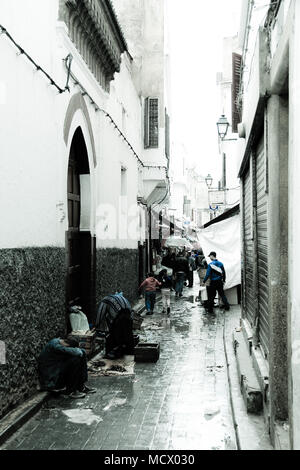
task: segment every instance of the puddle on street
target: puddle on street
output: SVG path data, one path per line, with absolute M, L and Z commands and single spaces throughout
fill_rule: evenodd
M 96 423 L 103 421 L 103 420 L 100 416 L 95 415 L 91 409 L 71 409 L 67 410 L 62 410 L 62 413 L 66 415 L 68 417 L 68 421 L 77 424 L 85 424 L 90 426 L 91 424 Z
M 103 411 L 107 411 L 111 409 L 111 408 L 115 408 L 119 406 L 121 406 L 125 404 L 127 400 L 125 397 L 125 399 L 117 398 L 112 398 L 109 403 L 103 409 Z

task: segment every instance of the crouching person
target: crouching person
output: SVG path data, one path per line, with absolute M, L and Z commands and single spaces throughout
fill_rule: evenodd
M 97 330 L 106 333 L 105 357 L 108 359 L 118 359 L 126 355 L 134 355 L 133 323 L 131 306 L 128 300 L 124 297 L 122 293 L 105 296 L 100 303 L 97 314 L 96 325 Z
M 64 339 L 56 338 L 48 342 L 41 353 L 38 359 L 38 369 L 41 388 L 48 391 L 63 391 L 63 394 L 73 399 L 82 398 L 88 393 L 95 393 L 96 389 L 87 386 L 85 383 L 88 379 L 86 354 L 84 350 L 79 348 L 79 344 L 76 340 L 68 338 Z

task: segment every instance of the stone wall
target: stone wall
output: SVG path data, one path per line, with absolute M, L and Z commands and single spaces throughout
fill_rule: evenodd
M 6 365 L 0 365 L 0 417 L 14 406 L 35 392 L 38 386 L 37 367 L 36 359 L 44 346 L 51 338 L 65 334 L 65 250 L 61 248 L 28 248 L 24 249 L 0 250 L 0 341 L 5 342 L 6 352 Z
M 64 248 L 28 248 L 22 249 L 0 250 L 0 341 L 5 342 L 6 354 L 6 365 L 0 365 L 0 418 L 11 409 L 28 397 L 35 393 L 39 384 L 37 372 L 37 358 L 45 344 L 53 337 L 62 336 L 66 333 L 65 310 L 65 289 L 66 261 Z M 122 290 L 125 296 L 133 303 L 138 297 L 138 250 L 128 249 L 97 249 L 96 294 L 97 305 L 106 294 Z
M 104 296 L 118 291 L 122 291 L 125 297 L 132 302 L 138 298 L 139 264 L 138 250 L 130 249 L 122 249 L 112 248 L 110 249 L 97 249 L 97 256 L 96 289 L 96 300 L 98 305 L 101 300 Z

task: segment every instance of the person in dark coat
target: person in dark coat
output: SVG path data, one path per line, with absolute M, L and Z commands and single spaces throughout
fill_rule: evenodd
M 162 260 L 162 265 L 173 270 L 174 269 L 175 261 L 176 258 L 175 253 L 168 252 L 167 255 L 164 256 Z
M 96 321 L 96 328 L 101 331 L 106 333 L 106 358 L 111 359 L 116 359 L 121 357 L 125 354 L 133 354 L 134 346 L 132 309 L 128 300 L 124 297 L 122 293 L 116 293 L 118 294 L 109 295 L 103 298 L 99 306 Z
M 194 272 L 196 269 L 196 265 L 195 258 L 193 257 L 191 252 L 188 252 L 187 258 L 189 266 L 188 279 L 188 287 L 191 288 L 193 287 L 194 279 Z
M 79 344 L 76 340 L 68 338 L 66 339 L 54 338 L 46 344 L 38 359 L 38 369 L 41 388 L 48 391 L 61 391 L 66 388 L 64 395 L 74 398 L 81 398 L 85 397 L 86 393 L 95 393 L 97 390 L 87 386 L 85 383 L 88 379 L 86 354 L 84 350 L 79 348 Z
M 183 293 L 183 288 L 185 280 L 188 278 L 189 272 L 189 264 L 183 252 L 182 252 L 176 257 L 175 261 L 174 266 L 175 277 L 176 275 L 175 294 L 177 296 L 182 297 Z

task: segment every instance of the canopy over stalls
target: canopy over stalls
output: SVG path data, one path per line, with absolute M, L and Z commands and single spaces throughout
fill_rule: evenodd
M 184 249 L 184 248 L 192 250 L 193 249 L 193 245 L 185 238 L 175 236 L 171 236 L 166 239 L 164 247 L 172 247 L 177 248 Z
M 205 256 L 208 263 L 211 261 L 208 256 L 211 251 L 215 251 L 217 254 L 217 259 L 223 263 L 226 271 L 226 283 L 225 288 L 228 289 L 241 284 L 241 251 L 240 228 L 240 215 L 236 215 L 234 216 L 211 225 L 203 229 L 198 233 L 198 237 Z

